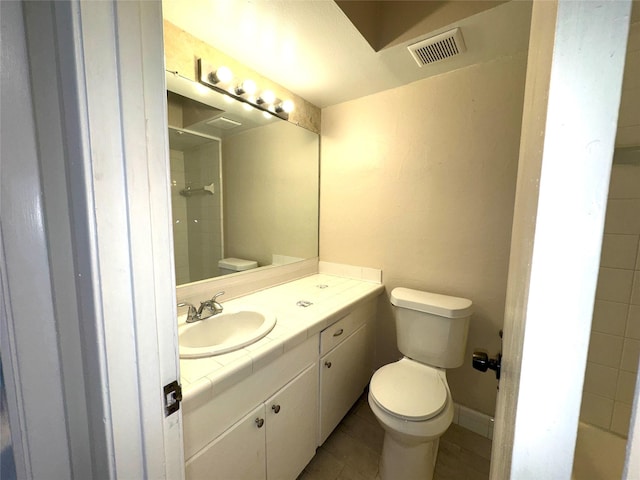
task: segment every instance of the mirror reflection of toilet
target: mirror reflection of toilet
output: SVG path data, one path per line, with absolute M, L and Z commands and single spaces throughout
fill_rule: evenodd
M 257 261 L 237 258 L 231 257 L 221 259 L 218 263 L 219 275 L 223 275 L 240 272 L 256 268 L 258 267 Z
M 385 431 L 382 455 L 380 461 L 380 480 L 432 480 L 440 438 L 453 421 L 454 406 L 446 377 L 446 369 L 459 367 L 463 364 L 472 305 L 471 300 L 404 288 L 396 288 L 390 293 L 395 317 L 398 348 L 404 357 L 398 361 L 384 366 L 377 370 L 371 379 L 368 398 L 371 409 Z

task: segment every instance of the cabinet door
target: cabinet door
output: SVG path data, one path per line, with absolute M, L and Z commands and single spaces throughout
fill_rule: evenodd
M 266 478 L 265 470 L 266 466 L 265 457 L 265 439 L 266 423 L 264 405 L 262 404 L 235 424 L 186 462 L 186 480 L 261 480 Z
M 370 379 L 370 366 L 367 330 L 368 326 L 364 325 L 325 356 L 321 357 L 320 366 L 320 420 L 319 445 L 321 445 L 349 410 L 362 393 Z
M 317 435 L 317 424 L 318 380 L 317 363 L 314 363 L 295 378 L 279 391 L 265 403 L 267 421 L 266 425 L 267 475 L 268 480 L 294 480 L 301 472 L 315 454 Z

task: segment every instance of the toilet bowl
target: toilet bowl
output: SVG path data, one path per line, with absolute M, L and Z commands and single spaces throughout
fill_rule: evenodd
M 383 450 L 380 462 L 380 479 L 411 479 L 430 480 L 433 475 L 440 436 L 447 430 L 453 419 L 454 409 L 452 400 L 444 371 L 415 362 L 405 357 L 397 362 L 384 366 L 375 373 L 371 380 L 368 399 L 370 408 L 385 431 Z
M 391 299 L 395 315 L 399 349 L 405 355 L 399 361 L 383 366 L 374 373 L 370 383 L 368 399 L 372 411 L 385 432 L 382 454 L 379 467 L 381 480 L 432 480 L 440 438 L 452 423 L 454 410 L 453 401 L 446 377 L 446 368 L 454 368 L 461 365 L 463 361 L 471 309 L 470 300 L 401 288 L 392 290 Z

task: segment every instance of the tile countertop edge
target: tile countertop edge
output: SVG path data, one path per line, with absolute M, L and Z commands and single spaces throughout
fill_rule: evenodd
M 181 377 L 181 382 L 183 386 L 183 398 L 185 411 L 191 410 L 196 408 L 203 402 L 217 395 L 255 373 L 266 366 L 262 362 L 256 367 L 251 351 L 247 351 L 247 355 L 223 367 L 207 374 L 199 379 L 191 381 Z M 321 310 L 309 320 L 304 323 L 298 331 L 292 329 L 290 334 L 273 340 L 266 348 L 273 348 L 278 353 L 269 354 L 270 362 L 307 340 L 309 331 L 317 333 L 318 329 L 314 329 L 315 324 L 322 324 L 321 330 L 338 321 L 352 310 L 355 305 L 365 302 L 380 295 L 384 289 L 383 284 L 364 280 L 357 280 L 362 283 L 361 290 L 351 298 L 333 308 L 329 308 Z M 243 298 L 234 300 L 236 302 L 244 300 L 255 305 L 252 299 L 252 293 Z M 303 330 L 306 334 L 302 334 Z

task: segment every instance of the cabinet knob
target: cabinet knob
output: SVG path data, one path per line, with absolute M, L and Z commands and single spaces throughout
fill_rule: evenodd
M 335 332 L 334 332 L 333 336 L 336 337 L 342 335 L 344 331 L 341 327 L 340 329 Z
M 264 419 L 260 418 L 256 418 L 255 421 L 256 424 L 258 428 L 262 428 L 264 424 Z
M 275 414 L 278 414 L 280 412 L 281 406 L 276 404 L 275 404 L 271 407 Z
M 327 368 L 331 368 L 332 364 L 330 361 L 325 361 L 325 364 L 324 364 Z

